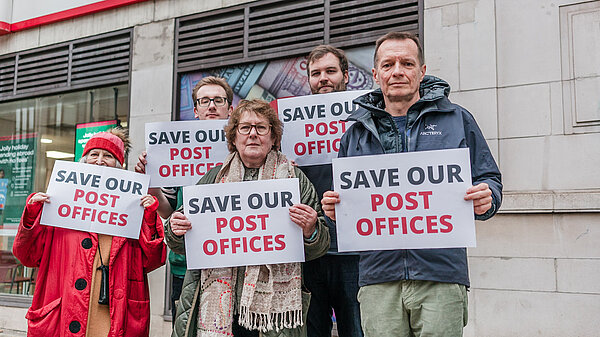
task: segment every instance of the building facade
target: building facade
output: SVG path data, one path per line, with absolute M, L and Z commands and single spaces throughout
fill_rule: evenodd
M 375 39 L 389 30 L 405 30 L 420 34 L 424 44 L 427 72 L 447 80 L 452 88 L 451 99 L 473 112 L 501 168 L 506 194 L 499 214 L 490 221 L 477 223 L 477 247 L 469 250 L 471 285 L 468 323 L 464 336 L 595 336 L 598 330 L 596 317 L 600 312 L 600 179 L 600 155 L 600 1 L 502 0 L 344 1 L 329 0 L 297 1 L 262 0 L 258 1 L 223 0 L 219 1 L 132 1 L 126 6 L 93 11 L 25 28 L 22 23 L 0 37 L 0 176 L 0 205 L 4 194 L 0 249 L 0 328 L 26 331 L 25 317 L 35 271 L 20 267 L 9 252 L 24 196 L 33 191 L 44 190 L 55 158 L 74 159 L 79 129 L 93 128 L 106 121 L 128 127 L 133 143 L 127 166 L 133 167 L 144 145 L 144 123 L 149 122 L 190 119 L 190 89 L 202 77 L 212 73 L 227 78 L 239 99 L 259 97 L 266 99 L 308 93 L 304 56 L 316 44 L 329 43 L 347 50 L 350 58 L 350 89 L 368 89 L 374 87 L 370 72 Z M 168 336 L 171 329 L 168 295 L 169 279 L 166 266 L 149 274 L 151 293 L 151 336 Z

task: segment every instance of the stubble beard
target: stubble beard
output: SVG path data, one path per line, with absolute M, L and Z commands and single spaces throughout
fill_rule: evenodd
M 332 91 L 330 92 L 339 92 L 346 91 L 347 89 L 347 84 L 343 81 L 336 85 L 335 84 Z M 319 92 L 319 88 L 316 89 L 316 90 L 311 87 L 311 93 L 314 94 L 319 94 L 322 92 Z

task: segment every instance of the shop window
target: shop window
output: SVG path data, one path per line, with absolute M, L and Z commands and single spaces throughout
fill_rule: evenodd
M 22 295 L 26 300 L 34 292 L 37 269 L 23 266 L 12 254 L 12 247 L 26 199 L 30 193 L 45 190 L 56 160 L 75 160 L 76 130 L 78 124 L 114 120 L 123 127 L 127 125 L 129 108 L 128 85 L 121 85 L 50 96 L 0 103 L 0 294 Z

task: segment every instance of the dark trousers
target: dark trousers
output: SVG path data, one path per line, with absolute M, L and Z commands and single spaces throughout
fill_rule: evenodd
M 172 325 L 174 329 L 174 327 L 176 314 L 176 301 L 179 300 L 181 293 L 184 277 L 171 274 L 172 278 L 171 285 L 171 305 L 172 321 Z
M 359 289 L 358 282 L 358 269 L 359 255 L 326 255 L 315 260 L 305 262 L 304 269 L 304 277 L 305 285 L 312 293 L 308 314 L 307 326 L 308 337 L 330 337 L 332 328 L 332 308 L 335 312 L 339 337 L 362 337 L 363 333 L 361 328 L 360 311 L 357 295 Z
M 249 330 L 243 327 L 238 323 L 239 319 L 239 315 L 235 315 L 233 319 L 232 326 L 232 333 L 234 337 L 259 337 L 260 334 L 258 330 Z

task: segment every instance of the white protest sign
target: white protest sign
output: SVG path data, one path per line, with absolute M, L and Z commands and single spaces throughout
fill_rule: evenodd
M 227 120 L 199 120 L 193 121 L 158 122 L 145 124 L 145 142 L 147 157 L 146 173 L 151 176 L 150 187 L 178 186 L 195 185 L 202 176 L 212 168 L 222 163 L 229 153 L 224 131 Z
M 297 178 L 289 179 L 265 180 L 245 182 L 189 186 L 183 187 L 184 213 L 192 224 L 192 228 L 185 235 L 186 256 L 188 269 L 200 269 L 249 265 L 273 264 L 304 261 L 304 251 L 302 229 L 291 221 L 289 214 L 289 207 L 300 202 L 299 183 Z
M 44 203 L 40 223 L 46 225 L 136 239 L 139 239 L 144 209 L 141 205 L 141 199 L 148 189 L 149 177 L 145 175 L 121 169 L 75 162 L 61 161 L 56 161 L 46 193 L 50 196 L 50 203 Z
M 394 154 L 341 158 L 333 159 L 334 190 L 340 194 L 340 203 L 336 205 L 336 216 L 338 247 L 340 252 L 354 251 L 429 248 L 474 247 L 476 242 L 473 207 L 472 201 L 464 201 L 465 192 L 471 185 L 471 178 L 469 152 L 467 148 L 446 150 L 413 152 Z
M 333 158 L 337 157 L 341 137 L 345 131 L 352 123 L 344 121 L 350 114 L 357 110 L 359 106 L 352 104 L 352 100 L 370 91 L 364 90 L 360 91 L 348 91 L 280 99 L 277 100 L 279 118 L 283 122 L 285 131 L 282 140 L 282 152 L 301 166 L 323 164 L 330 164 Z

